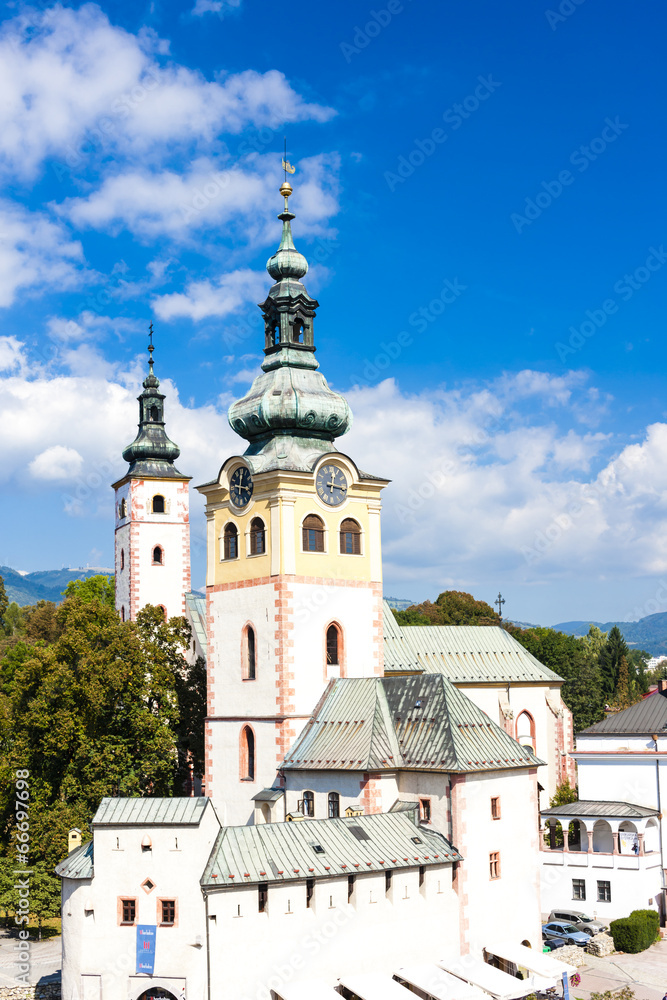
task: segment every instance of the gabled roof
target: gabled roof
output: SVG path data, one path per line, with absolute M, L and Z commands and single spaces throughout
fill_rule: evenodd
M 332 680 L 314 714 L 285 759 L 284 769 L 361 770 L 383 771 L 399 768 L 464 772 L 534 766 L 541 763 L 529 748 L 521 746 L 444 676 L 422 674 L 390 678 L 356 678 Z
M 115 798 L 103 798 L 92 821 L 92 827 L 108 826 L 197 826 L 210 799 L 202 797 L 159 798 L 153 797 Z
M 650 735 L 663 730 L 667 727 L 667 697 L 659 692 L 654 696 L 647 698 L 625 710 L 612 714 L 603 720 L 583 730 L 577 735 L 598 734 Z
M 523 681 L 528 682 L 558 682 L 563 679 L 541 663 L 501 626 L 401 626 L 396 620 L 389 605 L 384 601 L 383 618 L 385 674 L 417 672 L 442 674 L 455 683 Z
M 619 801 L 581 800 L 541 810 L 541 816 L 583 817 L 622 818 L 643 818 L 658 815 L 658 810 L 642 806 Z
M 381 813 L 354 817 L 221 828 L 201 881 L 202 886 L 210 888 L 266 882 L 275 883 L 401 868 L 436 865 L 461 860 L 461 856 L 442 834 L 432 828 L 415 825 L 405 813 Z
M 57 864 L 54 872 L 61 877 L 73 879 L 87 879 L 92 878 L 94 873 L 93 866 L 93 840 L 83 844 L 71 851 L 67 857 Z

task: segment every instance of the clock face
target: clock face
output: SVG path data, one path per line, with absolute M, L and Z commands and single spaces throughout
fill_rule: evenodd
M 346 477 L 344 473 L 338 466 L 331 464 L 326 464 L 319 469 L 316 479 L 316 487 L 319 498 L 325 503 L 331 506 L 338 506 L 346 499 L 347 495 L 348 485 Z
M 233 473 L 230 480 L 230 497 L 235 506 L 240 507 L 245 507 L 250 501 L 253 491 L 254 486 L 251 475 L 247 468 L 243 467 L 239 467 Z

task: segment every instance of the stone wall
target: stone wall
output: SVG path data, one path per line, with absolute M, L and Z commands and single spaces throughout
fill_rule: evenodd
M 0 986 L 0 1000 L 61 1000 L 61 984 L 59 982 L 40 985 L 32 985 Z

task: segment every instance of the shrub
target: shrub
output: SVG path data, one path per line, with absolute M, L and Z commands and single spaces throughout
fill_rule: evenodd
M 626 918 L 620 918 L 610 923 L 610 930 L 616 950 L 631 954 L 640 952 L 648 948 L 656 940 L 659 924 L 659 916 L 657 912 L 652 910 L 635 910 Z

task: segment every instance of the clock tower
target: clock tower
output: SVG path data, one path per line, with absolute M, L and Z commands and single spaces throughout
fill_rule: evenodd
M 293 244 L 288 200 L 293 188 L 286 181 L 279 190 L 284 199 L 282 239 L 266 267 L 274 283 L 261 307 L 265 323 L 264 363 L 248 394 L 229 408 L 230 425 L 248 444 L 243 454 L 227 458 L 214 481 L 198 488 L 206 497 L 207 541 L 208 718 L 206 724 L 206 794 L 212 796 L 224 824 L 247 824 L 256 815 L 273 820 L 283 819 L 280 768 L 285 754 L 307 721 L 331 678 L 383 675 L 380 493 L 388 480 L 359 471 L 353 459 L 337 450 L 335 440 L 350 428 L 352 417 L 346 400 L 330 388 L 315 359 L 314 318 L 318 303 L 301 283 L 309 264 Z

